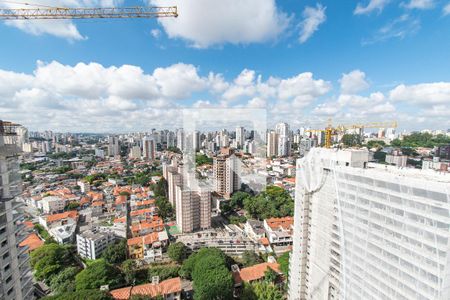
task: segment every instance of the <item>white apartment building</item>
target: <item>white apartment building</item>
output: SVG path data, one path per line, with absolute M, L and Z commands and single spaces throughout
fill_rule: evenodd
M 176 222 L 179 229 L 182 233 L 187 233 L 199 230 L 209 229 L 211 226 L 211 195 L 210 191 L 192 191 L 180 184 L 176 185 Z
M 360 150 L 348 150 L 338 151 L 314 147 L 306 157 L 297 161 L 296 192 L 293 248 L 290 260 L 289 300 L 308 299 L 320 300 L 325 299 L 392 299 L 407 300 L 422 299 L 439 300 L 450 299 L 450 174 L 388 166 L 368 163 L 368 152 Z
M 67 201 L 57 196 L 49 196 L 42 198 L 43 199 L 38 202 L 38 208 L 41 209 L 44 214 L 54 214 L 63 212 Z
M 275 131 L 271 131 L 267 133 L 267 154 L 266 152 L 267 157 L 272 157 L 277 155 L 278 153 L 278 135 Z
M 29 258 L 27 252 L 28 246 L 20 247 L 19 244 L 27 237 L 24 233 L 23 214 L 21 208 L 23 204 L 14 198 L 21 193 L 21 178 L 19 172 L 19 167 L 17 156 L 20 152 L 20 150 L 15 143 L 15 129 L 18 125 L 0 121 L 0 299 L 4 300 L 21 299 L 34 299 L 33 292 L 32 275 L 28 263 Z
M 227 199 L 229 199 L 233 193 L 239 190 L 241 186 L 240 173 L 240 160 L 233 155 L 220 155 L 213 158 L 213 175 L 215 190 L 217 193 Z
M 115 156 L 120 154 L 119 140 L 117 136 L 108 136 L 108 156 Z
M 245 137 L 245 131 L 244 127 L 236 127 L 236 138 L 237 146 L 242 149 L 244 145 Z
M 140 159 L 142 154 L 141 153 L 141 148 L 138 146 L 136 145 L 132 147 L 130 151 L 129 156 L 132 159 Z
M 144 137 L 142 141 L 142 145 L 143 149 L 142 154 L 143 158 L 149 160 L 153 160 L 155 159 L 156 151 L 156 142 L 154 138 L 148 137 Z
M 77 252 L 81 257 L 94 260 L 100 257 L 103 251 L 111 244 L 115 242 L 115 237 L 113 232 L 104 230 L 105 231 L 100 231 L 94 228 L 94 229 L 77 234 L 76 238 L 77 240 Z

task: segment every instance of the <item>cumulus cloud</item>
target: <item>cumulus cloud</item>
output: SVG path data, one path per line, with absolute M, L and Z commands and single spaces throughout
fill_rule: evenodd
M 434 83 L 425 83 L 413 85 L 405 85 L 403 84 L 396 87 L 389 92 L 389 96 L 391 100 L 396 101 L 405 101 L 410 103 L 414 103 L 423 105 L 436 104 L 446 104 L 450 103 L 450 82 L 438 82 Z
M 200 48 L 204 48 L 215 45 L 221 45 L 226 43 L 237 44 L 243 44 L 263 42 L 276 39 L 287 27 L 290 21 L 289 17 L 277 7 L 275 0 L 267 0 L 263 1 L 255 0 L 230 0 L 226 1 L 216 0 L 175 0 L 170 3 L 178 7 L 179 15 L 177 19 L 163 18 L 158 20 L 169 38 L 179 38 L 187 41 L 190 45 Z M 163 6 L 167 6 L 167 1 L 163 0 L 149 0 L 150 5 Z
M 86 37 L 81 34 L 73 22 L 69 20 L 9 20 L 4 22 L 9 26 L 15 27 L 29 34 L 36 35 L 40 35 L 47 34 L 73 41 L 86 39 Z M 121 5 L 124 0 L 61 0 L 57 1 L 51 0 L 40 0 L 39 4 L 48 6 L 65 7 L 112 7 Z M 23 4 L 12 2 L 0 2 L 0 7 L 5 8 L 24 8 Z M 28 8 L 31 6 L 25 6 Z
M 361 2 L 357 4 L 357 6 L 354 11 L 354 15 L 370 14 L 371 12 L 376 11 L 381 12 L 385 6 L 389 3 L 389 0 L 369 0 L 369 2 L 365 5 Z
M 319 4 L 315 7 L 306 7 L 303 12 L 302 17 L 303 15 L 303 19 L 300 25 L 300 34 L 299 39 L 300 43 L 304 43 L 317 31 L 320 25 L 326 21 L 326 17 L 325 12 L 326 8 Z
M 357 93 L 366 89 L 370 86 L 365 77 L 365 73 L 359 70 L 354 70 L 349 73 L 343 74 L 342 75 L 341 79 L 339 80 L 341 87 L 341 92 L 345 94 L 353 94 Z

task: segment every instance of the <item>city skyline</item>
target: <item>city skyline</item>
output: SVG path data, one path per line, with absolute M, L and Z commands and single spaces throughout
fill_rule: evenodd
M 361 121 L 398 120 L 400 130 L 443 129 L 450 127 L 448 119 L 450 82 L 445 70 L 450 68 L 446 55 L 450 48 L 447 36 L 450 20 L 445 1 L 357 1 L 346 3 L 334 3 L 330 1 L 270 1 L 262 3 L 247 1 L 225 5 L 212 1 L 171 1 L 180 9 L 177 20 L 95 21 L 36 21 L 25 23 L 9 21 L 0 25 L 0 33 L 8 40 L 21 42 L 4 43 L 0 55 L 9 59 L 0 62 L 1 117 L 22 124 L 33 130 L 85 131 L 96 132 L 140 130 L 143 126 L 180 127 L 178 109 L 205 107 L 233 108 L 238 107 L 266 108 L 273 123 L 286 121 L 294 127 L 307 126 L 316 128 L 325 125 L 329 116 L 339 123 Z M 95 1 L 93 5 L 136 5 L 142 1 Z M 63 5 L 80 5 L 80 1 L 59 1 Z M 146 4 L 162 4 L 156 0 Z

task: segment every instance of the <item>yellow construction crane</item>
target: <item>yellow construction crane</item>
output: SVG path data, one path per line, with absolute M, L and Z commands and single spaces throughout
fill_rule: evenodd
M 325 132 L 325 148 L 331 148 L 332 144 L 332 136 L 335 135 L 346 132 L 348 130 L 360 129 L 369 128 L 397 128 L 397 121 L 383 122 L 377 122 L 354 124 L 344 125 L 340 125 L 333 127 L 330 119 L 329 118 L 327 127 L 324 129 L 314 129 L 306 130 L 306 132 L 316 133 L 319 132 Z
M 43 5 L 8 1 L 0 1 L 6 3 L 12 3 L 30 6 L 35 6 L 39 8 L 0 8 L 0 20 L 24 20 L 47 19 L 90 19 L 113 18 L 150 18 L 173 17 L 178 17 L 177 6 L 157 7 L 134 7 L 112 8 L 78 8 L 52 7 Z

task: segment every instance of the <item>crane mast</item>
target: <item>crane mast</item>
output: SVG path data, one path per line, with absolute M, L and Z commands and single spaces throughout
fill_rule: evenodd
M 24 20 L 47 19 L 91 19 L 114 18 L 150 18 L 173 17 L 178 17 L 177 6 L 169 6 L 167 7 L 135 7 L 113 8 L 60 8 L 56 7 L 44 8 L 20 8 L 14 9 L 4 8 L 0 8 L 0 20 Z

